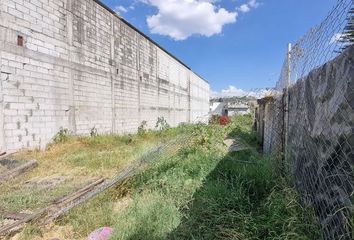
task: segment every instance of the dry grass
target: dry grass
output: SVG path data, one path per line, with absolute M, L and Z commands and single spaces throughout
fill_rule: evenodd
M 6 171 L 7 169 L 7 168 L 1 165 L 0 166 L 0 173 L 2 173 Z
M 129 165 L 145 151 L 158 143 L 162 139 L 158 134 L 150 133 L 143 136 L 107 136 L 85 137 L 69 137 L 64 143 L 50 145 L 46 151 L 23 151 L 16 154 L 11 158 L 18 160 L 25 160 L 36 159 L 38 162 L 38 167 L 30 172 L 16 178 L 12 179 L 4 184 L 0 185 L 0 204 L 1 208 L 12 211 L 21 211 L 32 212 L 39 208 L 46 206 L 55 199 L 82 187 L 92 181 L 95 177 L 102 176 L 106 178 L 110 178 Z M 52 178 L 53 176 L 61 178 L 64 180 L 52 185 L 35 184 L 29 185 L 29 181 L 33 182 Z
M 46 151 L 24 151 L 17 154 L 14 158 L 21 159 L 37 159 L 39 166 L 36 170 L 31 173 L 30 176 L 47 176 L 57 174 L 65 176 L 85 176 L 89 177 L 98 176 L 109 178 L 113 176 L 120 170 L 128 165 L 142 153 L 159 142 L 159 138 L 155 135 L 148 135 L 145 137 L 131 137 L 111 136 L 83 137 L 70 137 L 66 142 L 50 146 Z

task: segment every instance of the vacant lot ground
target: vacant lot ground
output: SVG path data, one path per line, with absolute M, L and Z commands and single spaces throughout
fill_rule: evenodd
M 136 136 L 132 137 L 98 136 L 93 138 L 83 137 L 70 137 L 64 142 L 50 146 L 47 151 L 43 152 L 38 151 L 28 152 L 22 152 L 11 157 L 20 161 L 34 159 L 38 160 L 38 167 L 29 173 L 19 178 L 15 178 L 5 183 L 0 185 L 0 205 L 3 209 L 14 211 L 33 210 L 43 206 L 52 200 L 63 195 L 67 194 L 100 176 L 110 178 L 120 170 L 126 167 L 143 152 L 155 145 L 159 142 L 159 136 L 151 134 L 143 137 Z
M 45 229 L 39 228 L 34 224 L 29 225 L 15 238 L 26 239 L 85 239 L 90 232 L 102 226 L 111 226 L 116 230 L 112 239 L 319 239 L 317 227 L 310 209 L 304 209 L 299 203 L 296 192 L 275 171 L 271 159 L 264 158 L 257 150 L 257 143 L 251 131 L 251 116 L 235 117 L 227 127 L 198 125 L 181 127 L 160 132 L 151 132 L 133 136 L 121 137 L 105 136 L 78 138 L 70 138 L 64 142 L 52 146 L 46 152 L 22 152 L 17 158 L 36 158 L 39 162 L 38 169 L 16 181 L 2 186 L 6 191 L 0 197 L 1 204 L 17 211 L 25 206 L 34 208 L 40 198 L 33 196 L 31 191 L 22 202 L 20 195 L 15 198 L 7 188 L 14 187 L 19 182 L 39 176 L 61 175 L 71 178 L 71 187 L 75 187 L 79 180 L 85 181 L 98 176 L 112 177 L 116 172 L 126 167 L 145 151 L 161 142 L 187 132 L 191 136 L 182 148 L 174 154 L 160 154 L 159 158 L 148 165 L 143 171 L 116 187 L 107 191 L 88 202 L 74 209 Z M 227 137 L 236 139 L 241 144 L 251 148 L 237 152 L 229 152 L 223 141 Z M 57 196 L 72 189 L 64 188 L 53 188 L 51 196 Z

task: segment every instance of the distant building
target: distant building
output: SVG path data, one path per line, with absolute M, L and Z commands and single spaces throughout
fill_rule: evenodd
M 248 104 L 236 103 L 238 104 L 228 103 L 227 107 L 228 111 L 228 115 L 231 116 L 238 114 L 244 115 L 247 114 L 251 113 L 250 106 Z
M 242 115 L 251 113 L 251 109 L 249 103 L 247 102 L 233 101 L 235 102 L 227 102 L 222 99 L 220 99 L 216 102 L 212 102 L 210 106 L 210 111 L 211 115 L 228 116 L 232 116 L 237 114 L 241 114 Z
M 227 104 L 227 103 L 222 101 L 222 99 L 221 98 L 221 102 L 213 102 L 210 107 L 210 111 L 211 115 L 217 115 L 221 116 L 228 115 Z

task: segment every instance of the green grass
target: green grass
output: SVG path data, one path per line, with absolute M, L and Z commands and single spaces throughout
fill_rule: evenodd
M 48 203 L 56 198 L 69 194 L 82 185 L 82 183 L 74 183 L 68 184 L 62 183 L 58 185 L 54 188 L 46 189 L 34 187 L 26 187 L 20 184 L 13 185 L 11 182 L 1 185 L 0 204 L 1 208 L 10 211 L 34 211 L 37 209 L 47 205 Z
M 117 219 L 115 226 L 116 231 L 113 239 L 318 239 L 317 226 L 313 218 L 313 214 L 300 206 L 296 192 L 280 177 L 274 172 L 271 159 L 264 159 L 256 150 L 246 151 L 230 154 L 220 147 L 220 136 L 227 134 L 240 136 L 247 144 L 256 145 L 256 138 L 251 134 L 250 121 L 245 117 L 237 117 L 230 126 L 223 128 L 213 126 L 196 129 L 198 137 L 194 145 L 180 152 L 177 156 L 153 163 L 150 168 L 134 178 L 131 184 L 133 203 Z M 252 162 L 252 164 L 239 163 L 238 161 Z
M 119 137 L 120 147 L 116 154 L 126 150 L 122 143 L 130 150 L 130 144 L 143 144 L 150 139 L 169 139 L 184 133 L 194 133 L 188 145 L 172 156 L 161 154 L 161 158 L 149 164 L 146 169 L 122 184 L 102 194 L 88 202 L 74 209 L 68 214 L 57 221 L 57 225 L 70 227 L 71 231 L 64 239 L 85 239 L 90 232 L 102 226 L 112 226 L 116 230 L 112 239 L 280 239 L 319 239 L 318 227 L 311 210 L 301 206 L 296 192 L 276 171 L 271 159 L 264 158 L 258 151 L 257 139 L 252 133 L 250 116 L 239 116 L 232 119 L 232 123 L 225 127 L 214 125 L 206 126 L 202 125 L 186 126 L 141 136 Z M 109 137 L 86 139 L 82 144 L 89 149 L 91 155 L 79 154 L 75 157 L 64 158 L 72 166 L 95 169 L 99 166 L 95 160 L 101 153 L 114 152 L 116 141 Z M 228 153 L 223 141 L 224 137 L 238 137 L 246 144 L 250 145 L 253 149 L 235 153 Z M 110 168 L 117 169 L 115 159 L 108 157 L 107 163 L 101 168 L 102 172 Z M 36 235 L 38 231 L 27 231 Z M 84 162 L 87 157 L 93 161 Z
M 316 227 L 310 213 L 307 217 L 305 210 L 297 202 L 297 196 L 294 190 L 288 186 L 282 179 L 275 176 L 272 170 L 272 166 L 265 159 L 253 165 L 246 165 L 235 162 L 229 159 L 221 160 L 217 166 L 208 176 L 202 187 L 194 194 L 193 202 L 188 205 L 188 209 L 181 224 L 168 237 L 172 239 L 319 239 L 316 231 Z M 236 160 L 241 160 L 252 161 L 252 152 L 235 153 L 231 156 Z

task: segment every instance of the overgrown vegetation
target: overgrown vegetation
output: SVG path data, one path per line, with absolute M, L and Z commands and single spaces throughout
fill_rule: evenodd
M 100 195 L 96 198 L 76 208 L 56 222 L 57 226 L 69 229 L 60 237 L 64 239 L 85 239 L 90 232 L 102 226 L 112 226 L 116 230 L 112 239 L 319 239 L 319 234 L 311 211 L 301 206 L 295 190 L 275 172 L 271 159 L 264 158 L 257 150 L 257 141 L 251 130 L 251 116 L 236 116 L 225 128 L 218 125 L 182 125 L 177 128 L 169 128 L 159 133 L 149 131 L 141 135 L 123 137 L 103 136 L 70 140 L 64 144 L 72 144 L 79 140 L 86 148 L 75 157 L 71 156 L 68 162 L 77 166 L 88 167 L 102 159 L 101 151 L 105 160 L 105 171 L 117 162 L 117 155 L 105 156 L 113 151 L 121 157 L 124 151 L 134 151 L 135 147 L 157 138 L 169 138 L 184 133 L 194 133 L 188 145 L 172 157 L 161 156 L 160 160 L 151 163 L 146 169 L 123 184 Z M 253 148 L 230 154 L 223 142 L 224 137 L 236 137 Z M 35 235 L 42 235 L 32 228 L 26 231 Z M 91 152 L 87 161 L 85 151 Z M 55 145 L 48 150 L 52 151 L 59 146 Z
M 195 130 L 199 140 L 195 141 L 193 145 L 180 152 L 176 157 L 155 162 L 150 168 L 134 178 L 131 184 L 132 205 L 117 217 L 115 239 L 314 239 L 318 239 L 317 227 L 311 213 L 300 206 L 296 192 L 282 179 L 274 172 L 271 161 L 262 157 L 255 149 L 236 153 L 228 153 L 221 146 L 220 140 L 226 134 L 241 137 L 245 143 L 255 146 L 256 138 L 252 135 L 250 118 L 246 116 L 234 118 L 232 124 L 224 128 L 217 126 L 198 126 Z M 250 162 L 253 164 L 238 163 L 238 160 Z
M 55 144 L 62 143 L 63 143 L 68 140 L 70 133 L 70 131 L 68 129 L 61 127 L 57 134 L 54 136 L 53 141 Z
M 170 129 L 170 126 L 167 121 L 164 117 L 158 117 L 158 120 L 157 120 L 155 128 L 160 131 L 163 131 L 168 129 L 169 127 Z
M 147 131 L 147 121 L 144 120 L 144 122 L 143 120 L 138 128 L 138 135 L 144 135 Z
M 39 166 L 29 173 L 0 185 L 0 207 L 9 211 L 23 211 L 30 212 L 47 205 L 56 198 L 68 194 L 76 189 L 80 188 L 87 184 L 99 176 L 110 178 L 136 160 L 139 156 L 165 139 L 175 136 L 177 132 L 171 129 L 168 133 L 162 135 L 155 132 L 146 133 L 144 136 L 132 135 L 121 136 L 103 135 L 94 134 L 92 137 L 77 137 L 70 135 L 68 130 L 62 128 L 54 138 L 54 143 L 49 146 L 46 151 L 24 151 L 15 155 L 14 158 L 22 161 L 25 160 L 36 159 Z M 58 177 L 64 180 L 50 186 L 48 183 L 52 177 Z M 38 182 L 38 184 L 28 184 L 28 182 Z
M 98 131 L 96 127 L 93 127 L 90 131 L 90 136 L 93 137 L 97 137 L 98 135 Z

